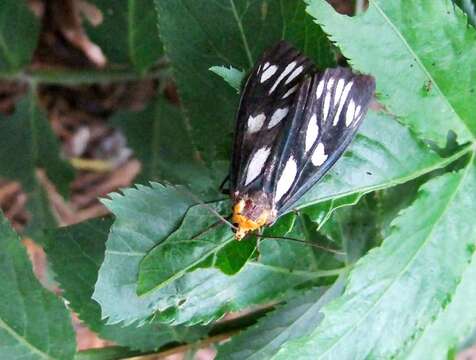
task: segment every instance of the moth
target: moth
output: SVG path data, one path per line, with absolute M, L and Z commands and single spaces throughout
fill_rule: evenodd
M 374 77 L 354 73 L 350 69 L 341 67 L 318 71 L 312 61 L 283 40 L 265 53 L 252 70 L 245 84 L 237 115 L 232 158 L 229 176 L 229 189 L 233 205 L 232 222 L 235 228 L 235 239 L 240 240 L 248 233 L 273 224 L 278 217 L 290 210 L 299 198 L 327 173 L 348 146 L 365 116 L 375 89 Z

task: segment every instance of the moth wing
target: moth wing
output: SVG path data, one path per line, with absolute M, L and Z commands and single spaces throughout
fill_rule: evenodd
M 230 189 L 232 193 L 236 191 L 243 192 L 249 191 L 253 188 L 259 189 L 262 185 L 263 171 L 273 152 L 273 146 L 278 135 L 283 126 L 288 122 L 290 110 L 294 102 L 298 88 L 304 77 L 314 69 L 311 61 L 288 43 L 282 41 L 264 54 L 250 74 L 243 91 L 237 116 L 232 159 L 230 173 Z
M 276 151 L 275 167 L 274 172 L 268 179 L 273 192 L 275 206 L 279 216 L 285 212 L 311 187 L 327 172 L 343 153 L 353 138 L 367 111 L 375 89 L 375 83 L 373 77 L 354 73 L 348 68 L 336 68 L 317 73 L 302 83 L 297 94 L 295 103 L 281 137 L 280 149 Z

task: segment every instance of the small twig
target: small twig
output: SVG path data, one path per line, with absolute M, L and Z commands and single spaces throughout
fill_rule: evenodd
M 119 82 L 149 79 L 156 79 L 168 76 L 167 67 L 168 69 L 168 63 L 164 61 L 148 72 L 142 74 L 127 66 L 119 66 L 100 69 L 89 68 L 81 69 L 70 69 L 62 67 L 43 69 L 28 69 L 22 72 L 16 73 L 0 73 L 0 80 L 10 80 L 31 83 L 58 85 L 74 85 Z
M 246 328 L 255 324 L 257 320 L 273 309 L 275 304 L 270 304 L 253 311 L 249 312 L 244 315 L 228 320 L 219 320 L 209 333 L 209 337 L 197 342 L 186 344 L 171 344 L 163 346 L 162 348 L 155 352 L 146 352 L 139 354 L 136 352 L 132 353 L 121 353 L 121 348 L 116 347 L 110 347 L 111 351 L 116 348 L 116 353 L 121 354 L 121 359 L 136 360 L 141 360 L 162 359 L 173 354 L 183 353 L 191 349 L 195 349 L 204 348 L 212 344 L 221 342 L 230 338 Z M 77 358 L 78 360 L 82 359 L 81 355 L 87 355 L 92 349 L 79 351 Z M 127 351 L 125 347 L 123 351 Z M 115 359 L 117 357 L 110 357 Z
M 78 170 L 82 170 L 91 171 L 99 173 L 108 172 L 112 171 L 114 168 L 114 164 L 109 161 L 97 159 L 86 159 L 75 157 L 69 160 L 71 164 L 74 168 Z
M 212 336 L 196 343 L 181 345 L 174 347 L 170 349 L 159 352 L 140 356 L 135 356 L 126 359 L 133 360 L 154 360 L 163 359 L 171 355 L 184 353 L 191 348 L 199 349 L 207 347 L 212 344 L 220 342 L 228 339 L 240 331 L 236 330 L 231 332 Z

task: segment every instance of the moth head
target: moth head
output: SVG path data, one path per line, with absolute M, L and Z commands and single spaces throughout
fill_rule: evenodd
M 271 199 L 263 192 L 259 192 L 250 195 L 246 195 L 242 197 L 237 197 L 234 202 L 233 209 L 232 222 L 237 228 L 235 234 L 235 239 L 240 240 L 248 233 L 257 230 L 266 225 L 273 223 L 276 218 L 276 212 L 273 207 Z

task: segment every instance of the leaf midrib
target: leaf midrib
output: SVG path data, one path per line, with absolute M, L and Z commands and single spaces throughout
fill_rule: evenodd
M 20 343 L 23 344 L 33 352 L 45 359 L 51 360 L 55 359 L 51 357 L 35 346 L 29 342 L 23 337 L 21 336 L 16 332 L 7 324 L 0 317 L 0 328 L 2 328 L 6 331 L 14 338 Z
M 293 209 L 298 210 L 324 202 L 329 200 L 333 200 L 358 193 L 367 194 L 367 193 L 392 187 L 401 184 L 408 182 L 431 172 L 446 167 L 467 154 L 476 151 L 470 144 L 459 151 L 446 158 L 440 158 L 442 160 L 430 166 L 422 168 L 409 175 L 398 178 L 393 178 L 389 181 L 384 182 L 380 184 L 349 190 L 349 191 L 336 194 L 332 194 L 328 196 L 320 198 L 315 201 L 299 204 L 299 206 Z M 315 185 L 319 187 L 319 184 Z
M 472 137 L 474 142 L 476 139 L 476 135 L 468 126 L 453 106 L 449 101 L 447 97 L 442 91 L 438 83 L 424 65 L 418 54 L 414 51 L 403 35 L 396 27 L 389 17 L 385 13 L 383 10 L 375 0 L 369 0 L 370 3 L 374 5 L 376 9 L 387 23 L 391 29 L 400 39 L 409 53 L 416 61 L 418 65 L 424 73 L 430 80 L 440 96 L 454 115 L 458 118 L 468 132 Z
M 244 31 L 243 25 L 237 11 L 234 0 L 229 0 L 234 18 L 235 18 L 243 43 L 244 48 L 248 61 L 250 68 L 254 67 L 253 66 L 253 60 L 250 49 L 248 43 L 246 35 Z
M 188 270 L 192 268 L 200 263 L 209 256 L 220 250 L 227 245 L 232 241 L 234 241 L 234 236 L 232 235 L 217 246 L 213 247 L 209 250 L 203 253 L 200 258 L 194 261 L 185 267 L 174 273 L 166 279 L 161 282 L 153 287 L 144 292 L 139 295 L 141 297 L 145 296 L 152 292 L 157 291 L 165 287 L 169 284 L 185 275 L 188 271 Z M 142 273 L 147 273 L 154 272 L 156 269 L 151 269 L 147 270 L 141 270 Z
M 469 169 L 471 169 L 474 164 L 474 153 L 473 153 L 470 160 L 463 173 L 457 186 L 453 193 L 448 200 L 446 205 L 437 219 L 433 224 L 428 234 L 425 238 L 421 245 L 413 255 L 408 261 L 405 266 L 388 286 L 386 286 L 382 293 L 376 300 L 370 308 L 365 313 L 356 324 L 355 324 L 347 331 L 336 341 L 323 353 L 319 355 L 319 358 L 322 358 L 327 354 L 340 342 L 350 333 L 362 323 L 368 316 L 374 308 L 380 304 L 387 292 L 401 277 L 407 270 L 417 256 L 427 244 L 436 227 L 437 224 L 439 224 L 442 218 L 448 210 L 450 205 L 459 191 L 461 185 L 464 181 L 467 175 Z

